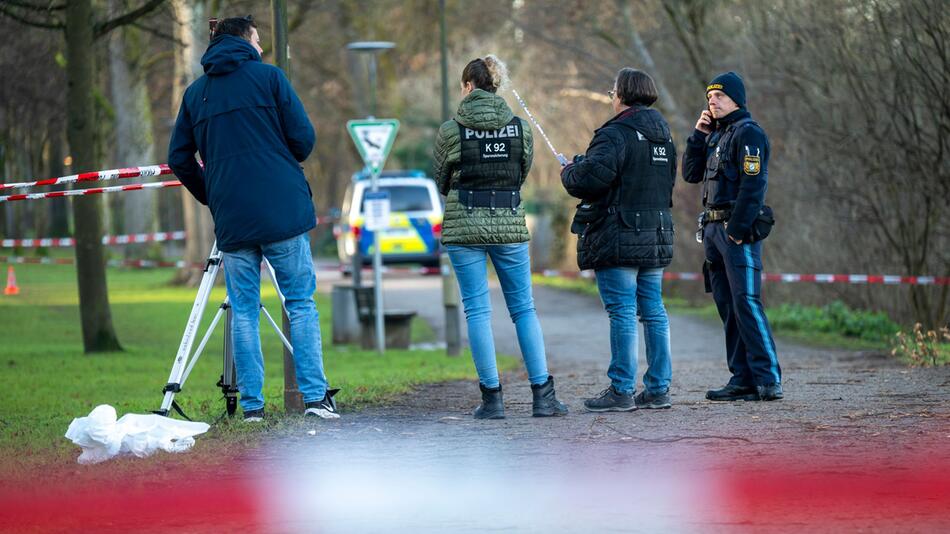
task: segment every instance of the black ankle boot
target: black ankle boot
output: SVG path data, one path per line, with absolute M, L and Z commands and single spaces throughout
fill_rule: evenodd
M 496 388 L 490 389 L 479 383 L 479 387 L 481 391 L 482 401 L 481 405 L 475 410 L 473 415 L 477 419 L 502 419 L 505 417 L 502 393 L 502 389 L 500 385 Z
M 706 394 L 706 399 L 713 401 L 756 401 L 760 400 L 757 390 L 754 386 L 741 386 L 728 384 L 717 390 L 709 390 Z
M 540 417 L 559 416 L 568 414 L 568 409 L 566 405 L 559 401 L 556 397 L 554 387 L 553 377 L 549 376 L 547 381 L 543 384 L 537 385 L 531 385 L 533 400 L 533 417 Z

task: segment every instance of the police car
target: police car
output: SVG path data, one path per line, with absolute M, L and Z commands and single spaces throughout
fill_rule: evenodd
M 390 200 L 389 228 L 380 233 L 380 247 L 383 264 L 418 263 L 428 267 L 438 267 L 441 248 L 440 242 L 443 217 L 443 206 L 435 182 L 422 171 L 416 170 L 395 171 L 382 171 L 378 182 L 379 190 L 388 193 Z M 352 258 L 358 247 L 363 265 L 371 264 L 374 251 L 374 233 L 364 228 L 365 216 L 364 212 L 365 196 L 371 190 L 370 175 L 364 171 L 354 175 L 352 182 L 345 194 L 339 223 L 334 227 L 339 259 L 345 272 L 349 271 L 352 265 Z

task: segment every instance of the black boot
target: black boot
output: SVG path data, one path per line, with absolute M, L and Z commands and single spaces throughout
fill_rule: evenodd
M 545 383 L 538 385 L 531 385 L 533 400 L 533 417 L 540 417 L 559 416 L 568 414 L 568 409 L 566 405 L 559 401 L 556 397 L 554 388 L 553 377 L 550 375 Z
M 756 387 L 759 398 L 764 401 L 768 401 L 779 400 L 783 398 L 783 391 L 780 383 L 770 384 Z
M 496 388 L 490 389 L 479 383 L 479 387 L 481 391 L 482 401 L 481 405 L 475 410 L 473 415 L 477 419 L 505 419 L 502 389 L 500 385 Z
M 759 401 L 759 396 L 755 387 L 749 386 L 739 386 L 731 384 L 725 386 L 717 390 L 709 390 L 706 394 L 707 399 L 713 401 Z

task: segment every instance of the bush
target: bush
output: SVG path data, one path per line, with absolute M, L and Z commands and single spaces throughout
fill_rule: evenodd
M 923 331 L 921 323 L 916 323 L 912 333 L 898 332 L 893 339 L 892 355 L 903 359 L 913 366 L 922 367 L 946 365 L 950 365 L 950 329 L 944 327 L 937 331 Z
M 770 309 L 768 313 L 771 324 L 777 329 L 833 333 L 840 335 L 869 341 L 882 342 L 889 340 L 900 328 L 884 314 L 880 312 L 853 310 L 840 301 L 835 301 L 827 305 L 820 307 L 791 304 L 783 304 L 776 308 Z

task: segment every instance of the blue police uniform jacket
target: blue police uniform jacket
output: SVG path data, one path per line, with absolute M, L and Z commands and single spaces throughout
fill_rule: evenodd
M 315 143 L 315 133 L 304 108 L 285 75 L 279 68 L 262 63 L 260 55 L 247 40 L 230 35 L 214 37 L 201 61 L 205 74 L 189 86 L 185 92 L 170 142 L 168 162 L 175 174 L 198 201 L 209 206 L 213 217 L 218 248 L 226 252 L 282 240 L 307 232 L 315 226 L 316 220 L 310 189 L 300 164 L 309 156 Z M 204 169 L 195 160 L 196 150 L 200 154 Z
M 688 139 L 683 158 L 683 178 L 690 183 L 701 183 L 706 173 L 707 163 L 718 147 L 720 136 L 724 134 L 730 126 L 747 119 L 738 126 L 727 146 L 720 149 L 718 169 L 714 177 L 710 178 L 708 208 L 731 208 L 732 214 L 727 225 L 727 233 L 737 240 L 748 240 L 755 220 L 764 203 L 768 180 L 769 141 L 767 136 L 760 126 L 751 119 L 751 113 L 741 108 L 716 121 L 716 129 L 708 135 L 696 129 Z

